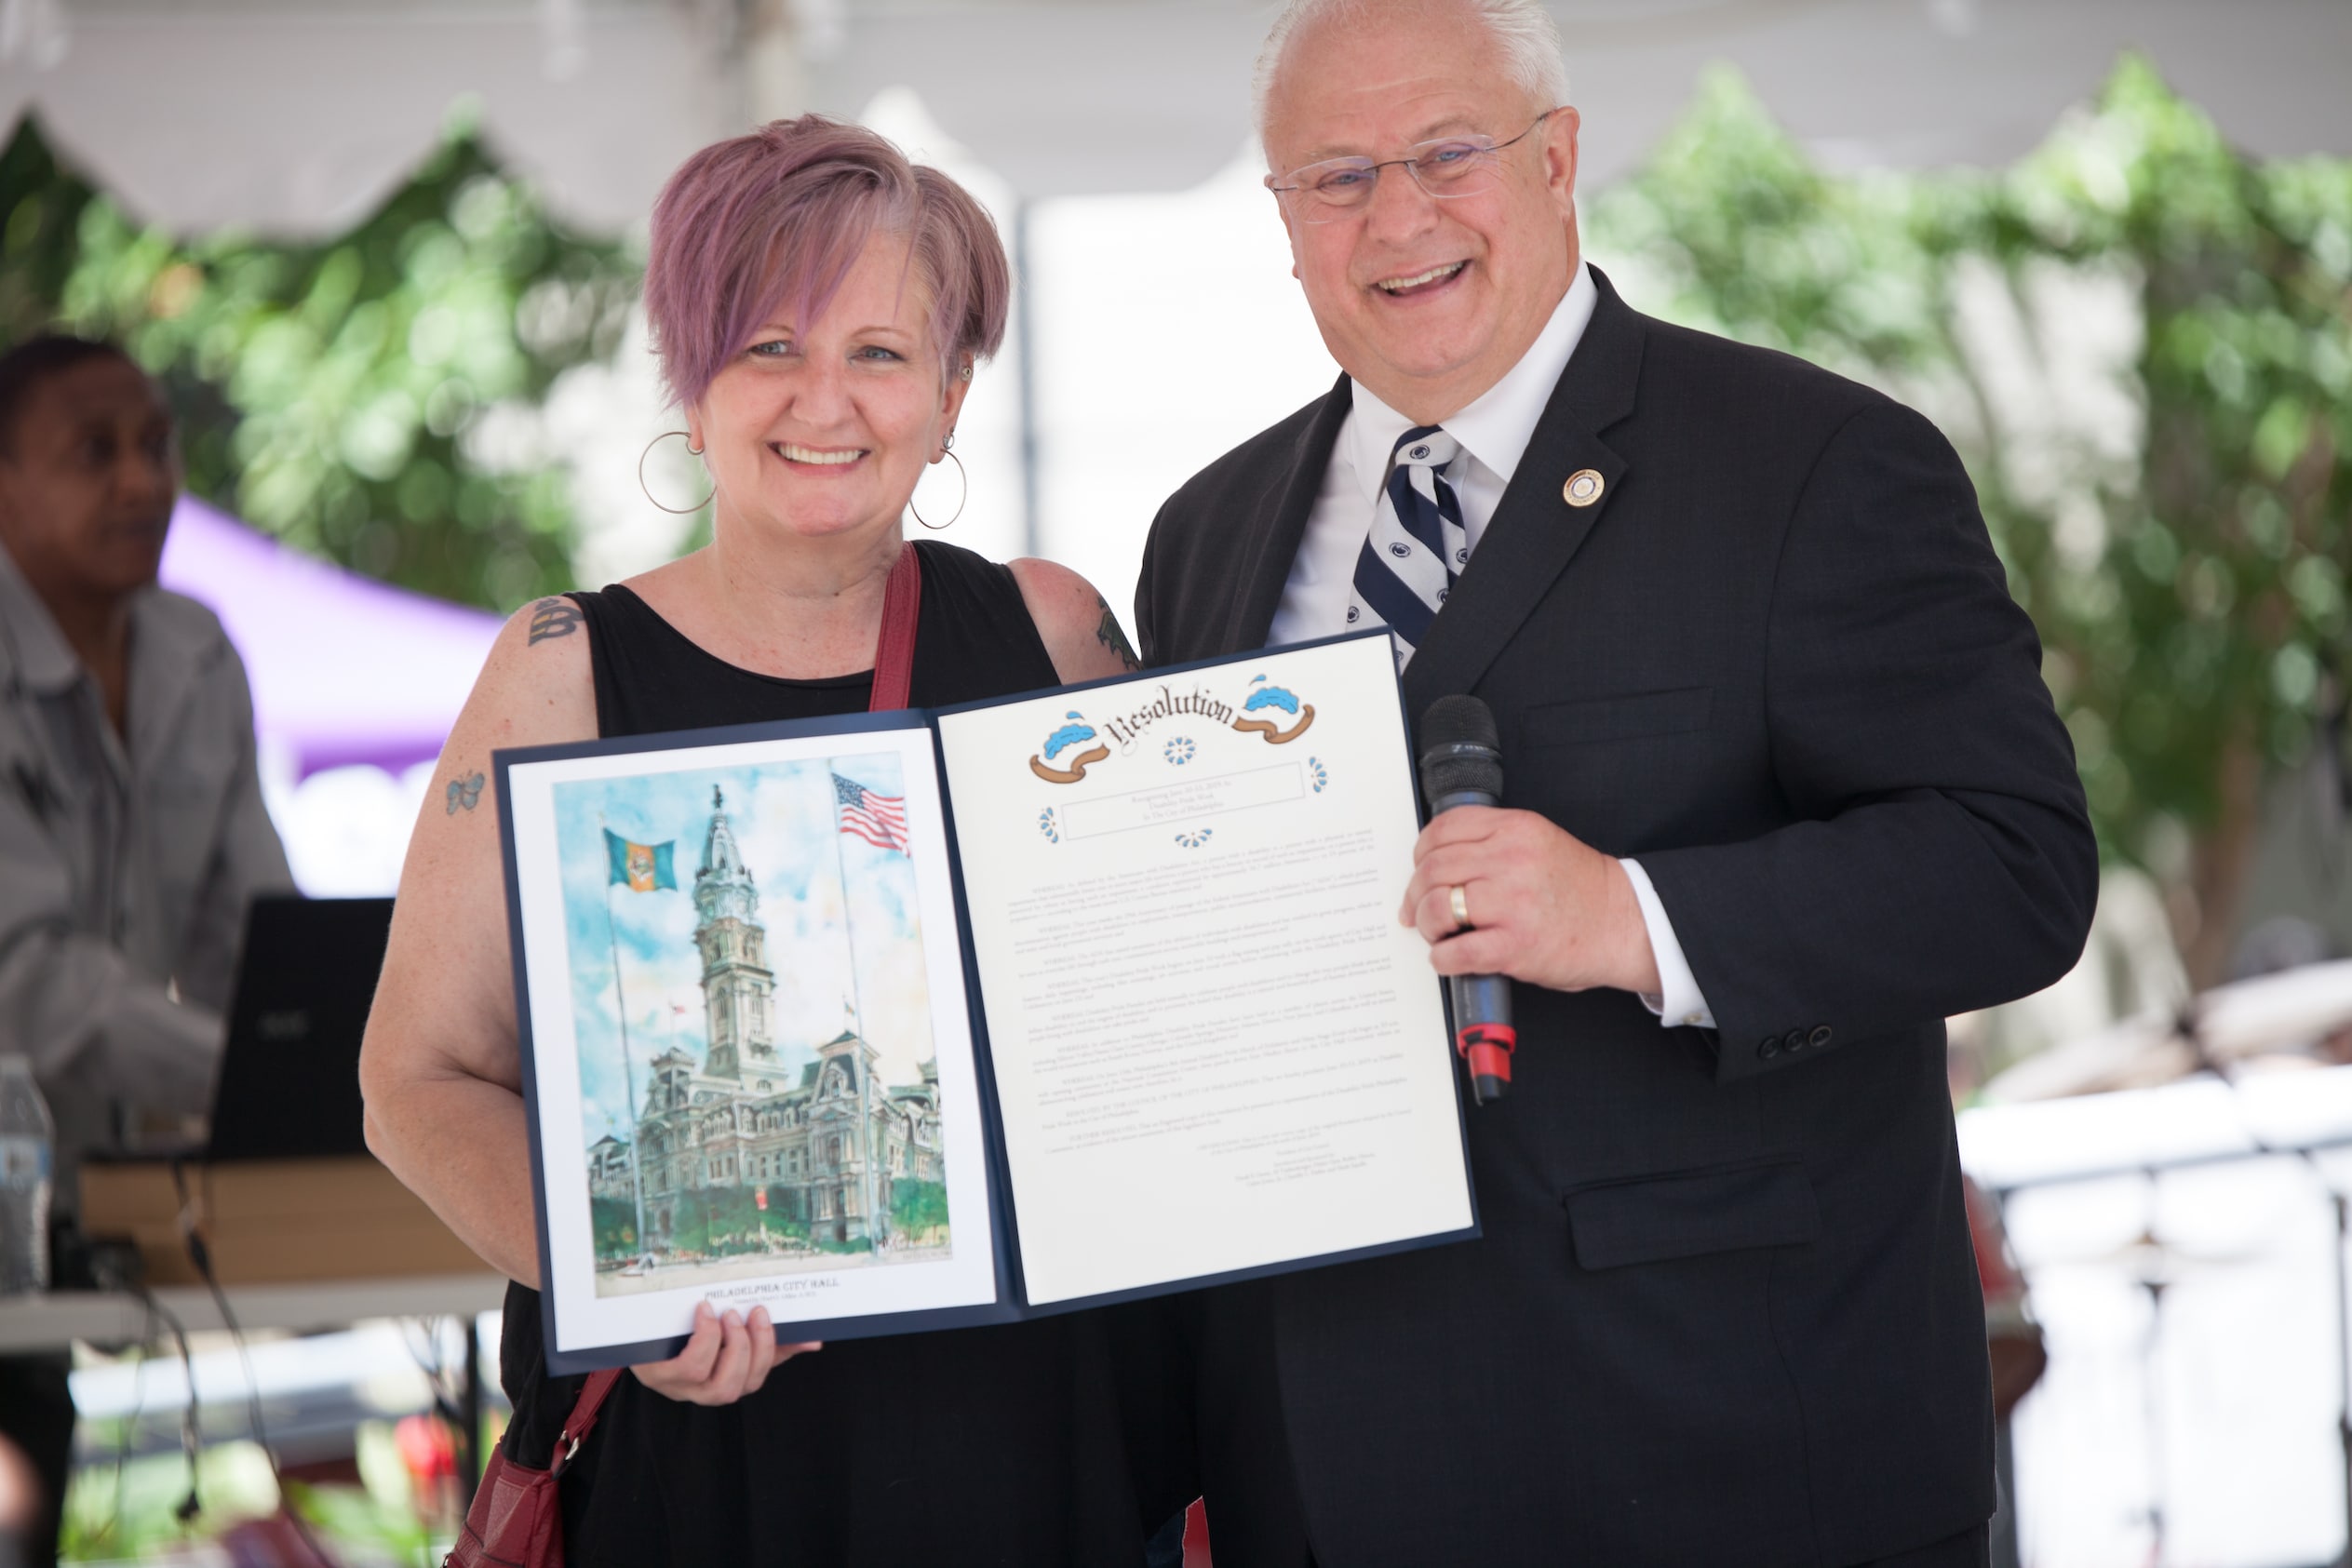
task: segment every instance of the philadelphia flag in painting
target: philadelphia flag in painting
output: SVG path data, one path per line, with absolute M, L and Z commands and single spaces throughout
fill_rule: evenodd
M 673 864 L 674 841 L 652 845 L 638 844 L 607 829 L 603 830 L 609 860 L 609 885 L 618 884 L 638 892 L 678 889 Z
M 879 848 L 910 853 L 906 829 L 903 797 L 884 797 L 836 773 L 831 776 L 840 808 L 840 832 L 857 837 Z

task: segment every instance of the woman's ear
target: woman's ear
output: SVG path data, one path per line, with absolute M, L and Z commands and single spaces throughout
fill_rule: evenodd
M 948 374 L 942 402 L 942 436 L 953 432 L 960 417 L 962 405 L 970 388 L 974 371 L 974 363 L 969 355 L 960 356 Z M 930 462 L 940 461 L 936 450 Z

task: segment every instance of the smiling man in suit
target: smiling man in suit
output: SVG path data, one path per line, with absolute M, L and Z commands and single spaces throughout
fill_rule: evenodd
M 1943 1018 L 2046 985 L 2077 958 L 2093 907 L 2096 858 L 2070 751 L 1960 462 L 1928 421 L 1876 393 L 1793 359 L 1646 319 L 1579 258 L 1573 196 L 1578 131 L 1551 22 L 1533 0 L 1297 0 L 1277 23 L 1260 65 L 1259 127 L 1299 283 L 1343 377 L 1329 394 L 1214 462 L 1169 500 L 1151 530 L 1136 599 L 1147 661 L 1180 662 L 1385 623 L 1397 639 L 1409 713 L 1468 691 L 1496 712 L 1509 781 L 1503 808 L 1449 811 L 1423 833 L 1403 917 L 1420 928 L 1438 971 L 1511 975 L 1521 1041 L 1510 1096 L 1469 1114 L 1484 1240 L 1214 1293 L 1193 1302 L 1198 1453 L 1220 1568 L 1519 1563 L 1816 1565 L 1982 1563 L 1993 1499 L 1988 1371 L 1943 1068 Z

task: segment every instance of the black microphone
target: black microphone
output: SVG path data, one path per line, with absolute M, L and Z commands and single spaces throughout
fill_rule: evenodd
M 1499 806 L 1503 784 L 1498 729 L 1485 703 L 1466 694 L 1440 698 L 1427 710 L 1421 725 L 1420 781 L 1432 817 L 1456 806 Z M 1512 1019 L 1509 980 L 1494 975 L 1448 976 L 1458 1052 L 1466 1060 L 1474 1103 L 1483 1105 L 1500 1098 L 1509 1088 L 1516 1035 Z

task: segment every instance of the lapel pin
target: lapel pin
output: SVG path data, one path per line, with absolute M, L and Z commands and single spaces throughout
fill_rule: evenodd
M 1571 506 L 1581 508 L 1592 505 L 1601 497 L 1605 485 L 1604 477 L 1596 471 L 1587 468 L 1578 471 L 1567 479 L 1563 489 L 1564 500 Z

